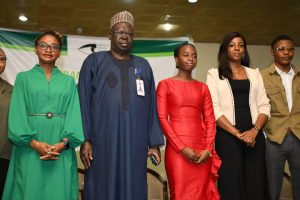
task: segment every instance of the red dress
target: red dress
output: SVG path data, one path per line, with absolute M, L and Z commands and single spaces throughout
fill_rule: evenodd
M 220 199 L 215 183 L 217 178 L 217 172 L 220 166 L 221 162 L 214 150 L 214 142 L 216 130 L 216 126 L 211 97 L 207 85 L 198 81 L 181 81 L 170 78 L 164 80 L 159 83 L 157 91 L 158 115 L 162 128 L 167 140 L 165 159 L 165 165 L 169 183 L 171 199 L 174 200 L 215 200 Z M 193 148 L 198 153 L 204 149 L 213 152 L 213 156 L 207 160 L 204 164 L 192 163 L 185 158 L 180 152 L 186 146 Z

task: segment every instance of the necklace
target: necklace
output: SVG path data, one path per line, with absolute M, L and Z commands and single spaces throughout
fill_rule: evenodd
M 238 69 L 232 69 L 233 76 L 238 78 L 240 73 L 240 72 L 245 68 L 241 67 Z

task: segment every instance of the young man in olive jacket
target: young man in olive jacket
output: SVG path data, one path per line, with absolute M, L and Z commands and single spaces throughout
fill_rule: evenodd
M 291 64 L 294 54 L 295 49 L 293 39 L 286 35 L 278 35 L 273 41 L 271 45 L 271 52 L 274 58 L 274 62 L 271 66 L 261 71 L 268 98 L 270 99 L 271 107 L 271 118 L 267 123 L 264 130 L 265 130 L 267 136 L 266 149 L 266 156 L 268 180 L 269 187 L 270 199 L 274 200 L 278 200 L 280 195 L 283 179 L 285 162 L 288 162 L 292 180 L 292 185 L 294 200 L 300 200 L 300 99 L 300 69 Z

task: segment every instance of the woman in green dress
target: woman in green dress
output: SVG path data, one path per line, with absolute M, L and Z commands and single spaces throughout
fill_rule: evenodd
M 35 65 L 31 70 L 19 73 L 17 76 L 12 95 L 9 113 L 9 138 L 13 144 L 13 149 L 8 173 L 2 200 L 70 200 L 77 199 L 77 189 L 78 185 L 77 178 L 77 164 L 75 152 L 75 148 L 83 142 L 83 134 L 81 117 L 77 89 L 73 78 L 62 73 L 58 69 L 55 65 L 56 60 L 60 56 L 62 43 L 62 37 L 59 33 L 52 31 L 44 33 L 37 38 L 35 42 L 35 52 L 39 60 L 39 64 Z

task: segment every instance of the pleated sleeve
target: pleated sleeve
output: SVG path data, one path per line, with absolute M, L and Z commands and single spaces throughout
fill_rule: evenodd
M 63 129 L 60 140 L 64 139 L 62 138 L 66 138 L 69 140 L 69 144 L 71 148 L 75 148 L 81 144 L 84 140 L 82 124 L 82 120 L 81 116 L 79 100 L 78 93 L 75 83 L 74 79 L 72 79 L 70 91 L 70 97 L 69 101 L 65 118 L 64 128 Z
M 16 78 L 16 79 L 11 99 L 9 111 L 8 126 L 9 131 L 8 136 L 12 143 L 23 146 L 28 146 L 33 139 L 37 139 L 37 133 L 33 130 L 31 128 L 28 122 L 26 102 L 26 94 L 25 96 L 26 88 L 26 84 L 25 77 L 23 73 L 19 73 Z

